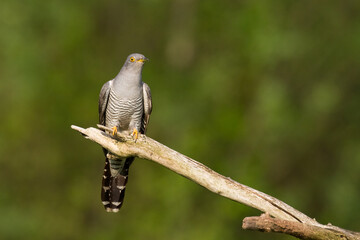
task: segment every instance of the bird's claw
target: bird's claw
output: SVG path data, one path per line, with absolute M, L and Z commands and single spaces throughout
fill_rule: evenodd
M 117 127 L 115 126 L 111 129 L 113 129 L 112 135 L 115 136 L 113 135 L 117 134 Z
M 131 135 L 136 143 L 137 140 L 138 138 L 138 132 L 136 128 L 134 128 L 132 134 Z

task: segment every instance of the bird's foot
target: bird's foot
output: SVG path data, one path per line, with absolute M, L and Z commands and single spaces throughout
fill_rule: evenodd
M 115 136 L 113 135 L 117 134 L 117 127 L 115 126 L 111 129 L 113 130 L 112 135 Z
M 135 128 L 134 127 L 132 134 L 131 135 L 136 143 L 137 140 L 138 138 L 138 130 Z

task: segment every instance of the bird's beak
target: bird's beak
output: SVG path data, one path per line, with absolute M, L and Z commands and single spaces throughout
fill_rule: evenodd
M 145 57 L 143 58 L 142 58 L 136 61 L 139 62 L 144 62 L 149 61 L 149 59 Z

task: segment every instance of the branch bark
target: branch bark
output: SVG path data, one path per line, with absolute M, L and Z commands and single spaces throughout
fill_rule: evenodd
M 308 229 L 320 229 L 329 233 L 335 233 L 345 238 L 313 238 L 297 236 L 303 239 L 360 239 L 360 233 L 351 232 L 331 225 L 323 225 L 283 202 L 273 197 L 254 189 L 239 183 L 214 171 L 202 164 L 184 155 L 179 153 L 156 141 L 144 135 L 139 134 L 139 138 L 135 143 L 132 137 L 118 132 L 115 139 L 103 131 L 112 132 L 112 129 L 99 125 L 98 126 L 101 130 L 94 128 L 89 128 L 85 129 L 72 125 L 73 129 L 83 134 L 86 138 L 99 144 L 113 154 L 120 157 L 126 157 L 133 156 L 153 161 L 193 181 L 215 193 L 259 210 L 274 217 L 272 218 L 266 218 L 267 222 L 272 222 L 268 219 L 274 220 L 272 225 L 266 225 L 266 229 L 273 232 L 281 232 L 276 227 L 275 220 L 281 220 L 287 223 L 295 223 L 304 228 L 304 232 Z M 264 218 L 259 217 L 250 219 L 245 217 L 243 228 L 264 231 Z M 294 236 L 290 231 L 281 231 Z M 259 224 L 252 224 L 257 221 Z
M 242 229 L 251 230 L 255 230 L 259 231 L 268 232 L 283 233 L 291 235 L 300 239 L 325 240 L 354 240 L 359 239 L 360 235 L 357 233 L 339 228 L 335 226 L 330 225 L 322 226 L 317 226 L 309 224 L 291 221 L 274 218 L 267 214 L 263 214 L 259 217 L 246 217 L 243 221 Z

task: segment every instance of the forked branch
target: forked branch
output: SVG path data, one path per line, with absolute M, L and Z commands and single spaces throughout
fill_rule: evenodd
M 346 238 L 336 238 L 335 234 L 333 238 L 301 238 L 304 239 L 360 239 L 360 233 L 356 233 L 341 229 L 331 225 L 323 225 L 281 201 L 273 197 L 254 189 L 239 183 L 214 171 L 202 164 L 184 155 L 179 153 L 156 141 L 144 135 L 139 135 L 139 139 L 135 142 L 131 137 L 118 132 L 115 139 L 103 131 L 112 132 L 112 129 L 99 125 L 98 126 L 101 130 L 94 128 L 89 128 L 85 129 L 71 125 L 73 129 L 83 134 L 87 138 L 99 144 L 114 155 L 124 157 L 133 156 L 153 161 L 197 183 L 215 193 L 259 210 L 272 216 L 269 219 L 283 220 L 292 223 L 297 223 L 306 228 L 308 226 L 317 229 L 321 229 L 330 233 L 334 233 Z M 248 229 L 264 230 L 261 225 L 251 224 L 245 225 L 247 218 L 244 221 L 243 228 Z M 257 220 L 252 219 L 252 222 L 260 221 L 264 220 L 259 216 Z M 275 229 L 273 230 L 267 225 L 268 231 L 279 232 Z M 285 233 L 290 234 L 288 231 L 282 231 Z

